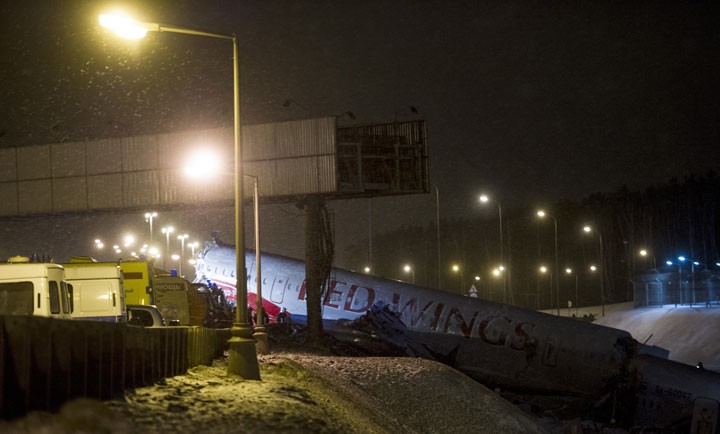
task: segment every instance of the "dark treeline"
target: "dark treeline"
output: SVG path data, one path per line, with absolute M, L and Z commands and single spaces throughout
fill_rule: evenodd
M 485 212 L 472 219 L 442 220 L 440 228 L 440 262 L 438 275 L 437 226 L 409 227 L 383 234 L 376 233 L 373 242 L 373 274 L 409 281 L 413 276 L 403 271 L 404 264 L 412 264 L 416 284 L 431 287 L 439 286 L 444 290 L 466 294 L 473 283 L 482 298 L 508 302 L 534 308 L 567 308 L 569 300 L 582 306 L 632 300 L 632 278 L 653 268 L 667 269 L 666 260 L 672 260 L 676 268 L 678 255 L 699 262 L 697 269 L 715 268 L 720 256 L 718 248 L 720 197 L 720 178 L 714 171 L 700 176 L 692 176 L 649 188 L 641 192 L 633 192 L 624 187 L 613 193 L 596 193 L 579 202 L 564 200 L 545 210 L 549 216 L 542 219 L 537 216 L 537 208 L 503 209 L 503 264 L 500 260 L 500 233 L 497 213 Z M 367 258 L 367 243 L 351 247 L 351 253 L 358 258 Z M 557 222 L 557 273 L 555 249 L 555 222 Z M 492 273 L 501 265 L 507 268 L 497 276 Z M 604 295 L 601 291 L 600 272 L 604 273 Z M 543 264 L 547 268 L 544 274 L 538 271 Z M 583 230 L 585 225 L 592 227 L 590 233 Z M 644 248 L 646 256 L 639 254 Z

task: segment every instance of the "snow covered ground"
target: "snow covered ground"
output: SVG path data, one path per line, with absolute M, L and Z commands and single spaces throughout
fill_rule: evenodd
M 704 368 L 720 372 L 720 306 L 713 304 L 708 308 L 704 305 L 684 306 L 666 305 L 662 307 L 648 307 L 633 309 L 631 302 L 619 305 L 614 305 L 607 311 L 605 316 L 597 316 L 595 323 L 628 331 L 639 342 L 657 346 L 670 351 L 669 359 L 686 364 L 695 365 L 699 362 L 703 362 Z
M 202 366 L 191 369 L 187 374 L 166 379 L 151 387 L 140 388 L 126 394 L 124 400 L 101 402 L 85 399 L 70 402 L 56 415 L 37 412 L 12 423 L 0 423 L 0 432 L 7 434 L 22 433 L 213 433 L 378 433 L 450 433 L 491 432 L 495 434 L 536 434 L 549 433 L 538 422 L 488 389 L 447 366 L 427 360 L 407 358 L 361 358 L 333 357 L 311 354 L 285 353 L 260 357 L 262 381 L 249 381 L 228 374 L 222 361 L 212 367 Z M 550 427 L 555 421 L 544 421 Z

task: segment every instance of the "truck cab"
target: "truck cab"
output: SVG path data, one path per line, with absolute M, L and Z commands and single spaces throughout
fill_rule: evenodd
M 0 264 L 0 315 L 18 315 L 41 316 L 65 319 L 71 319 L 71 304 L 63 266 L 58 264 L 46 263 L 13 262 Z

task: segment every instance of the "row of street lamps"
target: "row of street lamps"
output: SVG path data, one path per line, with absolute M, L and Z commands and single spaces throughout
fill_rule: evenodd
M 504 257 L 503 224 L 502 207 L 501 203 L 486 194 L 481 194 L 478 201 L 482 204 L 494 203 L 497 207 L 499 234 L 499 247 L 500 265 L 492 270 L 492 275 L 502 279 L 503 302 L 508 303 L 508 285 L 511 289 L 511 274 L 507 264 L 505 264 Z M 544 210 L 538 210 L 535 215 L 541 219 L 552 219 L 554 226 L 555 276 L 559 275 L 558 223 L 556 218 L 548 213 Z M 438 187 L 434 185 L 436 195 L 437 245 L 438 289 L 440 286 L 440 243 L 441 245 L 439 213 L 440 205 L 439 191 Z M 599 231 L 594 231 L 591 226 L 583 226 L 583 231 L 589 234 L 597 232 L 599 244 L 600 268 L 604 271 L 603 245 L 602 236 Z M 603 273 L 601 273 L 600 284 L 602 311 L 603 316 L 605 311 L 604 290 L 604 282 Z M 559 284 L 555 278 L 556 306 L 558 314 L 560 309 L 559 300 Z M 415 282 L 414 269 L 409 265 L 404 265 L 403 270 L 407 273 L 412 273 L 412 281 Z M 452 264 L 452 272 L 460 273 L 460 266 L 456 264 Z M 464 284 L 463 273 L 461 273 L 461 294 L 465 291 Z M 366 273 L 370 273 L 370 264 L 364 268 Z M 479 276 L 476 276 L 476 280 L 479 280 Z
M 154 245 L 153 220 L 158 216 L 158 212 L 147 212 L 145 215 L 145 221 L 149 223 L 150 233 L 150 240 L 149 244 L 143 244 L 139 250 L 140 255 L 135 251 L 131 251 L 130 255 L 136 257 L 144 256 L 155 258 L 163 257 L 163 268 L 167 270 L 168 258 L 178 261 L 178 274 L 183 277 L 183 268 L 186 241 L 190 236 L 186 233 L 180 233 L 176 237 L 180 242 L 180 255 L 171 254 L 170 245 L 170 239 L 175 230 L 174 226 L 166 226 L 161 228 L 161 232 L 165 235 L 166 244 L 164 254 L 161 255 L 159 250 Z M 113 249 L 117 255 L 122 253 L 123 249 L 128 249 L 137 243 L 133 234 L 128 234 L 123 237 L 123 245 L 117 244 L 113 245 Z M 191 263 L 194 263 L 195 249 L 199 246 L 199 242 L 191 242 L 186 244 L 191 250 Z M 105 244 L 102 240 L 96 239 L 94 243 L 96 249 L 100 250 L 104 248 Z

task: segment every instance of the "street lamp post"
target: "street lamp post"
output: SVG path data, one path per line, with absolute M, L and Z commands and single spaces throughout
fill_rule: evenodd
M 181 234 L 177 236 L 177 238 L 181 242 L 180 257 L 179 268 L 178 272 L 180 277 L 184 276 L 183 274 L 182 267 L 184 259 L 184 246 L 185 240 L 190 236 L 187 234 Z
M 170 234 L 174 231 L 174 227 L 170 226 L 168 227 L 162 227 L 161 231 L 166 237 L 166 248 L 165 252 L 163 256 L 163 268 L 165 268 L 167 272 L 168 271 L 167 266 L 167 259 L 170 255 L 170 240 L 169 242 Z
M 146 221 L 149 222 L 150 236 L 150 243 L 148 244 L 152 245 L 153 243 L 153 219 L 159 215 L 155 212 L 148 212 L 144 214 Z
M 269 344 L 265 326 L 262 290 L 262 275 L 260 241 L 259 199 L 259 192 L 258 177 L 251 175 L 243 175 L 253 179 L 253 199 L 254 221 L 254 228 L 256 263 L 256 324 L 252 336 L 256 342 L 256 351 L 261 354 L 269 354 Z
M 502 208 L 500 202 L 489 198 L 490 197 L 484 194 L 479 197 L 480 203 L 485 203 L 492 202 L 496 204 L 498 209 L 499 223 L 499 231 L 500 253 L 500 261 L 503 266 L 505 266 L 504 259 L 503 232 L 503 227 Z M 507 303 L 507 298 L 506 277 L 507 276 L 503 275 L 503 299 L 504 303 Z M 509 275 L 509 266 L 507 272 Z
M 253 195 L 254 225 L 256 264 L 256 321 L 252 336 L 256 342 L 256 350 L 258 353 L 265 354 L 269 353 L 269 346 L 265 329 L 265 324 L 262 303 L 262 283 L 260 237 L 259 202 L 259 188 L 258 177 L 254 175 L 244 174 L 243 176 L 253 179 Z M 213 167 L 218 166 L 219 159 L 215 156 L 209 153 L 198 153 L 185 168 L 185 173 L 191 177 L 195 177 L 202 172 L 202 166 L 199 162 L 208 162 Z M 232 175 L 232 172 L 218 172 L 227 175 Z
M 464 270 L 461 270 L 461 268 L 459 264 L 453 264 L 451 268 L 453 272 L 457 273 L 460 277 L 460 292 L 458 293 L 463 294 L 464 292 Z
M 649 253 L 647 249 L 643 248 L 639 250 L 639 255 L 644 258 L 648 257 Z M 654 253 L 652 256 L 652 264 L 653 268 L 656 268 L 656 259 Z
M 599 251 L 600 259 L 599 257 L 600 271 L 599 269 L 600 277 L 600 291 L 602 310 L 602 317 L 605 313 L 605 298 L 604 283 L 605 265 L 603 249 L 603 244 L 602 235 L 599 229 L 597 231 L 599 243 Z M 583 227 L 583 231 L 586 233 L 592 233 L 592 227 L 588 225 Z
M 558 227 L 556 218 L 548 214 L 544 210 L 540 210 L 536 213 L 539 218 L 543 219 L 547 217 L 552 219 L 554 223 L 554 236 L 555 258 L 555 272 L 556 280 L 555 284 L 557 315 L 560 316 L 559 293 L 559 283 L 558 285 L 559 278 L 556 277 L 559 276 L 558 243 Z
M 575 313 L 577 318 L 578 316 L 578 288 L 579 284 L 578 277 L 579 277 L 578 273 L 574 273 L 575 281 Z M 570 268 L 566 268 L 566 274 L 571 275 L 573 274 L 573 270 Z M 570 306 L 568 306 L 568 316 L 570 316 Z
M 548 267 L 544 266 L 540 266 L 539 270 L 541 274 L 548 274 L 550 279 L 549 292 L 550 298 L 549 296 L 550 302 L 550 313 L 552 313 L 553 307 L 552 309 L 553 301 L 553 274 L 549 269 Z
M 437 289 L 440 290 L 441 286 L 441 250 L 440 223 L 440 204 L 439 189 L 437 185 L 433 184 L 435 190 L 436 202 L 436 227 L 437 249 Z
M 234 133 L 234 179 L 235 225 L 236 287 L 237 297 L 235 319 L 231 332 L 232 336 L 229 342 L 228 372 L 239 375 L 246 379 L 260 379 L 259 366 L 247 310 L 247 296 L 245 256 L 243 203 L 243 181 L 240 112 L 239 67 L 237 38 L 235 34 L 229 35 L 213 33 L 155 23 L 140 23 L 123 16 L 115 15 L 100 15 L 100 23 L 122 37 L 137 39 L 144 37 L 148 31 L 176 33 L 222 39 L 231 41 L 233 53 L 233 99 L 234 113 L 233 117 Z

